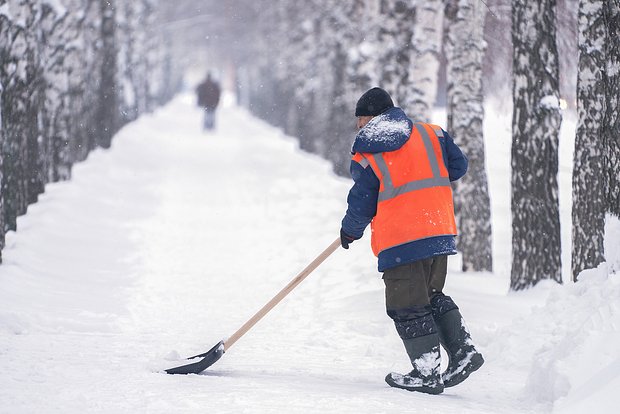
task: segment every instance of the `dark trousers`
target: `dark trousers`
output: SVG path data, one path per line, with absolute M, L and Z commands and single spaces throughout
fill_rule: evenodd
M 214 129 L 215 125 L 215 108 L 204 108 L 203 129 L 208 130 Z
M 436 329 L 433 320 L 431 303 L 432 299 L 439 299 L 444 296 L 442 292 L 447 274 L 447 256 L 443 255 L 430 258 L 388 269 L 384 273 L 383 278 L 385 285 L 386 307 L 387 313 L 394 321 L 400 336 L 404 339 L 408 339 L 435 333 Z
M 441 293 L 444 287 L 447 273 L 447 256 L 443 255 L 430 258 L 388 269 L 384 272 L 383 279 L 385 284 L 386 304 L 386 309 L 402 309 L 417 306 L 430 305 L 430 298 L 437 293 Z

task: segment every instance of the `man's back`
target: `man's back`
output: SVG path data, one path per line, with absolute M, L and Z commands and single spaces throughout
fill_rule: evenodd
M 220 90 L 219 85 L 210 78 L 208 78 L 200 84 L 197 89 L 198 101 L 198 105 L 204 107 L 208 109 L 215 109 L 219 103 L 220 95 Z

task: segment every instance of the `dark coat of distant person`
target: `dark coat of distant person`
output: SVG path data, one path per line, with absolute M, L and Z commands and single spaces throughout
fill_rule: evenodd
M 215 82 L 209 75 L 204 81 L 197 86 L 196 92 L 198 99 L 198 106 L 208 109 L 212 110 L 216 109 L 220 99 L 221 90 L 217 82 Z

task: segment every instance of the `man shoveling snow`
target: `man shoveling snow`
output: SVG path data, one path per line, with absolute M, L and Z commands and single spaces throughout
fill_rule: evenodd
M 447 256 L 456 254 L 455 241 L 456 231 L 452 194 L 450 183 L 462 177 L 466 172 L 468 163 L 467 159 L 446 131 L 435 125 L 412 122 L 400 108 L 394 106 L 390 95 L 381 88 L 372 88 L 361 96 L 357 103 L 355 114 L 359 131 L 352 147 L 351 175 L 355 182 L 348 195 L 348 209 L 342 222 L 341 243 L 345 250 L 355 240 L 361 238 L 366 227 L 371 223 L 373 251 L 378 258 L 379 271 L 384 274 L 387 314 L 393 319 L 414 369 L 407 374 L 389 373 L 385 380 L 390 386 L 437 395 L 447 387 L 456 386 L 484 364 L 483 357 L 475 348 L 457 306 L 451 298 L 442 293 L 447 272 Z M 449 365 L 442 375 L 440 368 L 440 343 L 449 355 Z

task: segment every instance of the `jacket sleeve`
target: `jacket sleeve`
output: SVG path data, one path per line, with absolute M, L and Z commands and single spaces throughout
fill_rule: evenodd
M 365 229 L 372 220 L 376 213 L 379 188 L 379 181 L 372 170 L 371 166 L 364 167 L 355 161 L 351 161 L 351 165 L 350 169 L 354 184 L 350 190 L 347 198 L 348 206 L 344 219 L 342 221 L 342 228 L 345 233 L 357 238 L 361 238 Z
M 439 138 L 441 144 L 444 161 L 449 174 L 450 181 L 455 181 L 464 176 L 468 168 L 468 158 L 465 156 L 449 134 L 443 129 L 443 135 L 445 136 Z

